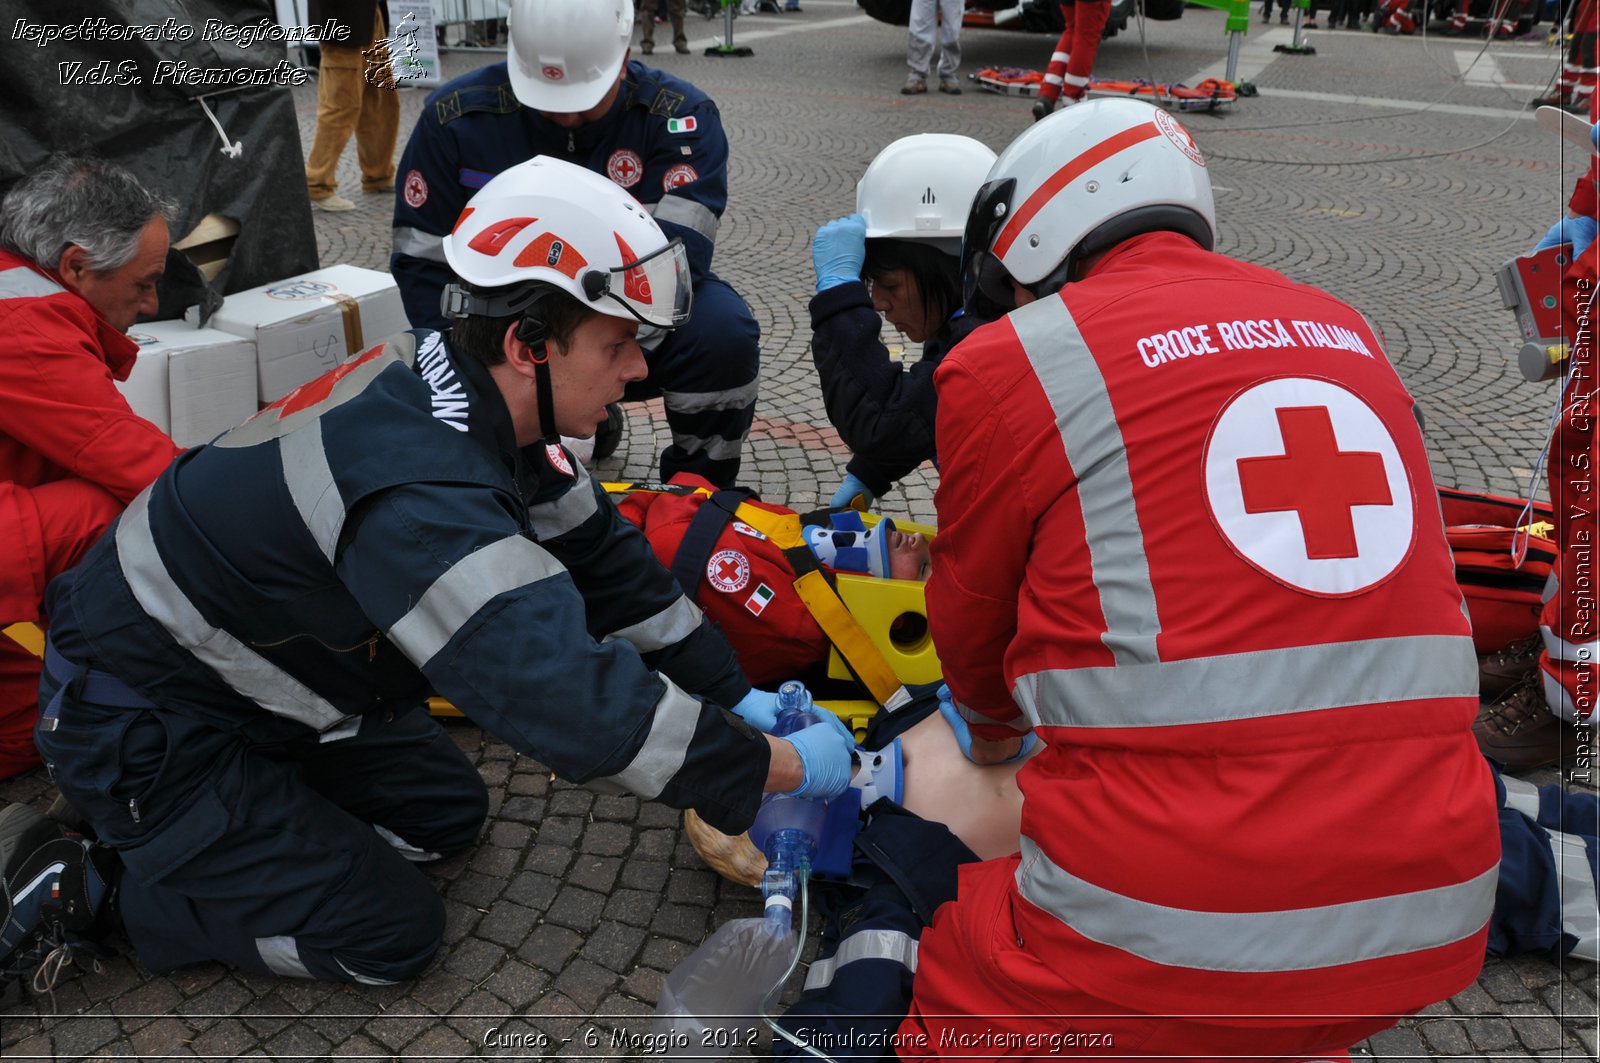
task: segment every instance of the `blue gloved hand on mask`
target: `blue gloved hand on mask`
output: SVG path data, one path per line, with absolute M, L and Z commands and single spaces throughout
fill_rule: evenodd
M 753 688 L 748 694 L 730 709 L 753 728 L 764 733 L 770 733 L 775 725 L 777 716 L 777 693 Z
M 820 292 L 850 282 L 860 280 L 865 257 L 866 223 L 861 214 L 853 214 L 826 223 L 818 229 L 813 242 L 813 261 L 817 279 L 816 290 Z
M 961 716 L 954 703 L 952 695 L 947 685 L 941 685 L 936 693 L 939 700 L 939 711 L 951 728 L 963 756 L 971 762 L 985 764 L 1012 763 L 1026 757 L 1039 743 L 1038 735 L 1030 731 L 1023 735 L 1020 747 L 1016 753 L 999 761 L 978 761 L 974 759 L 972 748 L 973 737 L 968 722 Z
M 1573 260 L 1581 256 L 1596 238 L 1598 226 L 1595 219 L 1587 217 L 1564 217 L 1553 226 L 1546 233 L 1532 249 L 1535 252 L 1566 244 L 1571 244 Z
M 847 473 L 841 486 L 834 494 L 829 504 L 831 508 L 851 508 L 861 511 L 870 509 L 876 497 L 863 481 L 852 473 Z
M 794 747 L 800 758 L 804 776 L 799 787 L 787 792 L 788 796 L 825 799 L 836 797 L 848 787 L 853 769 L 854 738 L 840 719 L 828 710 L 815 707 L 810 711 L 822 721 L 785 737 Z

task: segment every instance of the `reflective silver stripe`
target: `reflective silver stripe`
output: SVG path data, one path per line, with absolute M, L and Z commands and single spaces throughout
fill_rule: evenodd
M 1600 960 L 1600 903 L 1587 854 L 1586 845 L 1582 837 L 1547 830 L 1558 872 L 1563 930 L 1578 939 L 1569 956 L 1591 961 Z
M 376 986 L 397 984 L 397 980 L 381 978 L 360 973 L 353 970 L 335 955 L 334 960 L 344 972 L 354 981 L 363 984 Z
M 1437 698 L 1476 697 L 1478 686 L 1476 657 L 1470 636 L 1411 636 L 1294 647 L 1145 664 L 1050 670 L 1019 677 L 1012 695 L 1027 714 L 1046 726 L 1083 727 L 1167 726 L 1242 720 L 1331 708 Z
M 1067 460 L 1076 474 L 1092 574 L 1108 629 L 1102 638 L 1117 664 L 1157 661 L 1156 637 L 1161 628 L 1133 492 L 1127 454 L 1103 376 L 1071 315 L 1059 298 L 1051 296 L 1022 307 L 1008 315 L 1055 415 Z
M 254 939 L 258 952 L 270 972 L 281 976 L 309 979 L 313 977 L 300 958 L 295 940 L 292 936 L 280 936 Z
M 719 226 L 719 218 L 714 212 L 702 204 L 682 196 L 666 195 L 650 210 L 658 222 L 663 221 L 670 222 L 693 230 L 714 243 Z
M 280 439 L 279 447 L 286 485 L 296 508 L 323 556 L 332 564 L 346 514 L 345 508 L 328 462 L 321 429 L 321 420 L 317 419 Z
M 344 722 L 322 732 L 318 740 L 318 744 L 326 744 L 349 739 L 354 737 L 359 733 L 362 722 L 362 715 L 353 715 L 346 718 Z
M 395 226 L 393 230 L 393 249 L 396 254 L 447 264 L 447 260 L 443 248 L 443 235 L 428 233 L 413 227 Z
M 117 527 L 115 541 L 123 575 L 140 606 L 153 619 L 160 623 L 181 646 L 210 668 L 232 689 L 272 714 L 291 719 L 322 732 L 347 722 L 350 718 L 285 671 L 260 656 L 228 632 L 210 625 L 170 576 L 152 539 L 148 509 L 150 492 L 148 488 L 131 503 Z
M 1540 804 L 1538 787 L 1526 781 L 1502 775 L 1501 781 L 1507 791 L 1504 807 L 1518 812 L 1533 820 L 1537 820 Z
M 1492 911 L 1499 864 L 1459 884 L 1319 907 L 1243 913 L 1195 911 L 1164 906 L 1126 897 L 1085 881 L 1054 865 L 1031 839 L 1023 835 L 1017 881 L 1022 896 L 1087 938 L 1158 964 L 1202 970 L 1253 973 L 1303 971 L 1416 952 L 1448 945 L 1473 935 L 1485 925 Z
M 410 844 L 390 830 L 379 824 L 372 824 L 373 831 L 405 859 L 411 862 L 425 862 L 441 858 L 439 853 L 424 850 Z
M 1585 642 L 1573 642 L 1557 637 L 1549 626 L 1542 624 L 1540 629 L 1544 646 L 1552 660 L 1568 662 L 1594 664 L 1600 661 L 1600 640 Z
M 42 297 L 65 292 L 65 288 L 28 267 L 15 267 L 0 273 L 0 299 L 38 297 Z
M 602 641 L 622 640 L 631 644 L 638 652 L 643 653 L 661 649 L 679 642 L 693 634 L 699 628 L 703 615 L 699 607 L 687 598 L 680 595 L 671 605 L 645 620 L 608 634 Z
M 657 797 L 683 764 L 702 709 L 701 703 L 661 676 L 666 688 L 655 704 L 649 734 L 631 762 L 617 774 L 596 781 L 609 784 L 648 800 Z
M 714 392 L 683 392 L 663 391 L 663 402 L 667 409 L 681 413 L 698 413 L 717 410 L 741 410 L 756 403 L 759 393 L 759 379 L 742 386 Z
M 744 440 L 729 440 L 718 437 L 709 438 L 673 432 L 672 437 L 674 443 L 688 454 L 703 454 L 713 460 L 729 460 L 740 457 Z
M 542 540 L 555 539 L 579 527 L 598 511 L 598 500 L 595 494 L 586 468 L 577 462 L 573 462 L 575 481 L 571 489 L 553 501 L 528 506 L 530 526 L 535 536 Z
M 804 990 L 808 991 L 825 988 L 831 984 L 839 968 L 854 961 L 866 959 L 879 959 L 893 961 L 914 974 L 917 968 L 918 941 L 901 931 L 879 929 L 858 931 L 843 940 L 833 956 L 813 962 L 805 979 Z
M 423 668 L 480 609 L 499 594 L 557 575 L 566 570 L 544 549 L 520 535 L 511 535 L 465 556 L 434 580 L 414 607 L 390 627 L 387 635 L 415 665 Z

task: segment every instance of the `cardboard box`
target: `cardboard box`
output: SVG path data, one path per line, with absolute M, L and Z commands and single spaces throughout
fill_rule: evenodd
M 118 385 L 134 411 L 167 431 L 182 447 L 204 443 L 251 416 L 258 409 L 255 348 L 252 342 L 221 330 L 195 328 L 181 321 L 138 323 L 128 333 L 141 347 L 129 380 Z
M 389 274 L 340 264 L 229 296 L 207 325 L 255 342 L 260 402 L 269 403 L 337 366 L 368 347 L 410 327 L 396 285 Z M 193 308 L 186 319 L 195 321 Z

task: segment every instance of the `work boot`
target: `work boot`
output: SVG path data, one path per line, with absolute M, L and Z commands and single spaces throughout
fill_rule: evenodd
M 599 426 L 595 434 L 593 456 L 594 460 L 603 460 L 615 453 L 621 441 L 625 424 L 625 418 L 619 404 L 613 403 L 606 406 L 607 420 Z
M 3 873 L 3 888 L 0 892 L 0 987 L 27 976 L 36 992 L 51 993 L 63 969 L 75 962 L 96 969 L 114 953 L 91 943 L 109 930 L 117 859 L 109 848 L 90 842 L 28 806 L 13 803 L 0 811 L 0 869 Z
M 1034 121 L 1039 121 L 1051 114 L 1055 108 L 1056 102 L 1054 99 L 1049 99 L 1041 97 L 1034 102 L 1032 106 L 1032 113 Z
M 1287 12 L 1280 12 L 1280 17 L 1279 21 L 1280 25 L 1289 25 L 1289 17 Z
M 1461 34 L 1465 32 L 1467 24 L 1466 16 L 1462 14 L 1456 14 L 1451 17 L 1447 24 L 1446 31 L 1451 34 Z
M 334 194 L 323 198 L 311 200 L 311 205 L 314 209 L 329 212 L 344 212 L 354 210 L 356 206 L 354 202 L 347 198 Z
M 921 75 L 911 74 L 907 78 L 900 91 L 902 95 L 924 94 L 927 90 L 925 78 Z
M 1502 764 L 1507 772 L 1518 773 L 1554 765 L 1560 761 L 1564 723 L 1549 710 L 1542 693 L 1540 676 L 1536 674 L 1525 679 L 1493 703 L 1484 703 L 1472 727 L 1479 749 L 1486 756 Z
M 641 53 L 647 56 L 652 55 L 654 49 L 653 42 L 649 41 L 642 41 L 640 47 Z
M 1511 689 L 1535 673 L 1543 643 L 1541 635 L 1537 632 L 1525 638 L 1514 641 L 1493 654 L 1486 655 L 1479 658 L 1480 700 L 1490 702 L 1496 702 Z
M 942 93 L 952 95 L 960 95 L 963 91 L 958 79 L 952 76 L 942 76 L 939 80 L 938 90 Z
M 679 39 L 674 41 L 674 49 L 677 54 L 690 54 L 690 49 L 686 40 Z

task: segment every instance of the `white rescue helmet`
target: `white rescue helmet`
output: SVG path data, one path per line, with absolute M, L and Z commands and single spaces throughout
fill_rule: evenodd
M 497 174 L 470 199 L 444 243 L 446 261 L 463 284 L 449 285 L 444 294 L 443 309 L 448 318 L 477 314 L 507 316 L 524 311 L 550 288 L 558 289 L 597 312 L 661 328 L 676 328 L 689 318 L 692 288 L 686 252 L 680 239 L 668 239 L 652 216 L 628 193 L 603 176 L 575 164 L 541 155 Z
M 995 161 L 995 152 L 971 137 L 937 132 L 905 136 L 887 145 L 873 160 L 857 185 L 856 210 L 866 221 L 866 238 L 892 238 L 929 242 L 945 253 L 957 254 L 973 198 Z
M 598 104 L 616 81 L 628 50 L 634 16 L 633 0 L 513 0 L 508 14 L 508 73 L 513 92 L 521 104 L 540 111 L 565 114 L 586 111 Z
M 966 309 L 982 317 L 995 317 L 1015 307 L 1012 279 L 1040 296 L 1059 290 L 1081 260 L 1143 232 L 1174 231 L 1188 235 L 1209 251 L 1215 244 L 1215 215 L 1211 185 L 1203 157 L 1188 131 L 1162 108 L 1130 98 L 1101 98 L 1075 104 L 1033 124 L 1000 153 L 974 200 L 963 241 L 962 270 Z

